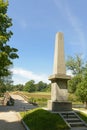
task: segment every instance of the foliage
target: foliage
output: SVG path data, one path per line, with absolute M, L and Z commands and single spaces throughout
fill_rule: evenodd
M 23 91 L 24 85 L 20 84 L 16 84 L 18 85 L 14 85 L 12 88 L 13 91 Z
M 75 57 L 69 56 L 66 63 L 66 66 L 68 70 L 71 70 L 73 75 L 82 74 L 82 72 L 84 68 L 84 63 L 81 55 L 79 54 L 80 55 L 75 55 Z
M 69 81 L 68 82 L 68 89 L 70 93 L 75 93 L 79 100 L 86 103 L 86 108 L 87 106 L 87 63 L 84 63 L 82 58 L 81 55 L 77 55 L 73 58 L 74 57 L 69 57 L 68 61 L 67 62 L 67 68 L 71 70 L 72 70 L 72 71 L 74 75 L 74 77 Z
M 68 82 L 68 89 L 69 93 L 74 93 L 76 91 L 77 87 L 77 86 L 82 80 L 82 76 L 83 75 L 79 74 L 75 76 L 70 80 Z
M 69 128 L 64 121 L 59 115 L 60 114 L 54 114 L 47 111 L 39 108 L 40 109 L 34 109 L 27 112 L 26 111 L 26 115 L 25 112 L 22 112 L 21 115 L 24 121 L 31 130 L 62 130 L 67 129 L 68 130 Z
M 31 81 L 28 81 L 25 85 L 23 90 L 26 91 L 31 92 L 35 91 L 35 84 L 34 86 L 35 81 L 33 80 L 29 80 Z
M 4 81 L 0 81 L 0 93 L 2 93 L 6 92 L 6 85 L 2 82 Z
M 7 83 L 6 86 L 6 91 L 13 91 L 13 87 L 12 83 Z
M 17 49 L 12 47 L 7 44 L 7 43 L 10 39 L 13 34 L 12 31 L 9 30 L 9 29 L 12 25 L 12 19 L 8 17 L 7 13 L 8 5 L 8 1 L 0 0 L 0 79 L 1 79 L 6 76 L 7 77 L 9 75 L 11 75 L 11 70 L 10 72 L 9 67 L 13 64 L 12 60 L 19 57 L 18 56 L 16 53 L 18 51 Z
M 71 93 L 69 93 L 68 98 L 68 100 L 74 102 L 75 103 L 76 102 L 77 104 L 78 99 L 76 95 L 77 94 Z
M 51 83 L 47 84 L 47 87 L 42 90 L 44 92 L 51 92 Z
M 77 97 L 78 95 L 79 100 L 83 102 L 84 103 L 85 101 L 86 105 L 86 109 L 87 107 L 87 80 L 84 78 L 82 82 L 78 84 L 76 92 Z
M 43 82 L 44 81 L 40 81 L 37 83 L 36 84 L 34 80 L 31 80 L 26 83 L 25 84 L 23 90 L 23 91 L 32 92 L 41 91 L 39 92 L 50 91 L 51 89 L 51 85 Z
M 47 83 L 45 83 L 41 81 L 39 82 L 35 85 L 36 87 L 36 91 L 43 91 L 46 87 L 47 89 Z

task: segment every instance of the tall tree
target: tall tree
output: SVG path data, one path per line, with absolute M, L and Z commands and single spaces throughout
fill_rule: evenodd
M 4 0 L 0 0 L 0 81 L 3 77 L 7 76 L 6 77 L 10 75 L 11 75 L 11 73 L 9 69 L 9 67 L 13 64 L 12 60 L 16 58 L 18 58 L 17 51 L 18 51 L 17 49 L 12 47 L 8 44 L 7 44 L 13 34 L 12 31 L 9 30 L 9 29 L 12 25 L 12 19 L 8 17 L 7 13 L 8 5 L 8 1 Z
M 87 108 L 87 76 L 83 78 L 85 79 L 81 80 L 83 81 L 79 83 L 77 87 L 76 94 L 77 95 L 79 100 L 86 104 L 86 110 Z
M 82 55 L 78 54 L 79 55 L 75 55 L 74 57 L 69 56 L 66 63 L 67 69 L 72 71 L 72 75 L 73 73 L 74 77 L 72 77 L 72 79 L 68 81 L 68 89 L 70 93 L 74 93 L 76 91 L 78 83 L 79 84 L 82 80 L 82 76 L 83 78 L 84 72 L 85 72 L 87 68 L 85 63 L 84 62 L 82 58 Z
M 81 59 L 81 55 L 77 55 L 73 58 L 74 57 L 69 57 L 68 61 L 67 62 L 67 68 L 71 70 L 72 70 L 74 76 L 68 83 L 69 92 L 72 93 L 76 94 L 76 95 L 80 101 L 81 101 L 86 104 L 86 109 L 87 107 L 87 63 L 85 62 L 84 64 L 82 57 Z
M 72 73 L 73 75 L 82 74 L 82 72 L 84 68 L 84 63 L 82 57 L 82 55 L 80 54 L 75 55 L 74 57 L 70 56 L 68 58 L 66 64 L 67 69 L 72 71 Z

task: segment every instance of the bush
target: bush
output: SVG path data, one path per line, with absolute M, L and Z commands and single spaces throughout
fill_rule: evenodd
M 68 100 L 73 102 L 77 102 L 78 100 L 77 96 L 75 94 L 71 94 L 71 92 L 68 97 Z

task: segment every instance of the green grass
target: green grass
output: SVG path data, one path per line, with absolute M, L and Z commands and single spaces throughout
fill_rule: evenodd
M 25 92 L 20 92 L 23 94 L 27 96 L 28 97 L 43 98 L 51 99 L 49 98 L 51 98 L 51 94 L 47 92 L 37 92 L 33 93 Z
M 87 124 L 87 114 L 86 114 L 82 112 L 77 112 L 77 113 Z
M 40 107 L 46 107 L 47 105 L 47 99 L 45 98 L 35 98 L 33 97 L 29 99 L 28 102 L 31 103 L 35 103 Z
M 17 91 L 13 93 L 18 94 L 26 96 L 28 98 L 33 98 L 31 97 L 38 98 L 43 98 L 50 99 L 51 97 L 51 93 L 49 92 L 36 92 L 32 93 L 26 92 L 21 91 L 23 92 Z
M 27 100 L 29 103 L 34 103 L 32 104 L 36 103 L 39 107 L 46 107 L 47 106 L 47 102 L 50 98 L 51 100 L 51 93 L 49 92 L 34 92 L 36 93 L 22 92 L 18 91 L 13 93 L 18 94 L 24 97 L 26 101 Z
M 58 114 L 54 114 L 42 109 L 38 108 L 36 109 L 34 109 L 29 111 L 25 113 L 26 112 L 22 112 L 20 113 L 24 121 L 27 125 L 28 127 L 29 125 L 30 130 L 68 130 L 69 128 L 63 120 Z

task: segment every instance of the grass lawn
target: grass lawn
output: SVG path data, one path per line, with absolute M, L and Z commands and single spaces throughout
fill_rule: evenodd
M 26 99 L 24 100 L 26 100 L 30 103 L 34 103 L 38 104 L 39 107 L 46 107 L 47 106 L 47 102 L 50 98 L 51 100 L 51 93 L 49 92 L 37 92 L 33 93 L 25 92 L 21 92 L 17 91 L 16 93 L 15 91 L 15 94 L 19 94 L 20 95 L 24 98 Z
M 78 110 L 77 114 L 87 123 L 87 114 L 86 114 L 82 112 L 79 112 Z
M 34 109 L 29 111 L 25 113 L 26 112 L 22 112 L 20 113 L 24 121 L 27 125 L 28 127 L 29 125 L 30 130 L 68 130 L 69 128 L 63 120 L 58 114 L 54 114 L 42 109 L 38 108 L 36 109 Z
M 51 93 L 49 92 L 36 92 L 32 93 L 26 92 L 19 92 L 22 94 L 28 97 L 28 98 L 32 97 L 39 98 L 45 98 L 50 99 L 51 97 Z

